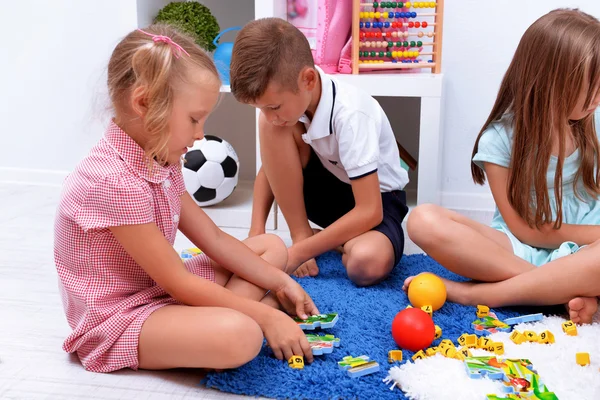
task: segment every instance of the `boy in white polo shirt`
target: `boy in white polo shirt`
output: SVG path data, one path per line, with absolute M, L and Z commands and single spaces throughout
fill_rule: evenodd
M 401 224 L 408 211 L 404 189 L 408 181 L 408 174 L 401 166 L 396 140 L 386 115 L 376 100 L 366 93 L 327 74 L 315 66 L 308 41 L 296 27 L 279 18 L 266 18 L 250 22 L 238 33 L 234 46 L 230 69 L 231 90 L 236 99 L 260 109 L 259 134 L 262 166 L 255 181 L 251 236 L 264 232 L 267 214 L 275 198 L 289 226 L 293 244 L 288 251 L 288 271 L 298 276 L 317 275 L 319 271 L 314 258 L 323 252 L 343 246 L 342 260 L 350 280 L 361 286 L 376 284 L 388 275 L 401 258 L 404 246 L 404 234 Z M 310 228 L 309 221 L 325 229 L 315 232 Z

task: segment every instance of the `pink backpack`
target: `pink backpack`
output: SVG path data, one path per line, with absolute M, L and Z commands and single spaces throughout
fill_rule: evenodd
M 313 51 L 313 56 L 316 64 L 322 68 L 326 73 L 351 73 L 351 50 L 352 46 L 351 39 L 352 5 L 352 0 L 318 0 L 318 13 L 316 50 Z

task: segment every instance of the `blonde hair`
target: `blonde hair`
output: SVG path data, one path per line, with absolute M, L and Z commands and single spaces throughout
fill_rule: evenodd
M 201 48 L 196 45 L 193 39 L 171 26 L 163 24 L 155 24 L 143 29 L 144 33 L 138 29 L 130 33 L 116 46 L 109 61 L 107 82 L 111 101 L 117 119 L 126 106 L 134 90 L 143 87 L 147 110 L 143 118 L 144 128 L 148 135 L 148 140 L 144 149 L 149 161 L 154 160 L 164 162 L 166 158 L 166 149 L 169 137 L 168 120 L 172 110 L 174 82 L 185 79 L 189 67 L 196 67 L 209 72 L 219 81 L 218 72 L 211 58 Z M 146 34 L 166 36 L 177 45 L 163 41 L 154 41 L 152 36 Z
M 248 22 L 238 34 L 234 44 L 230 67 L 231 91 L 235 98 L 242 103 L 251 103 L 263 96 L 269 84 L 272 80 L 293 92 L 298 92 L 298 79 L 301 71 L 306 67 L 314 68 L 314 61 L 308 40 L 300 30 L 290 23 L 280 18 L 264 18 Z
M 600 192 L 598 183 L 599 171 L 598 160 L 599 146 L 592 114 L 578 121 L 570 121 L 569 117 L 588 81 L 589 91 L 585 100 L 586 109 L 591 105 L 600 86 L 600 22 L 595 18 L 579 10 L 567 9 L 557 9 L 541 17 L 528 28 L 521 39 L 511 63 L 502 81 L 498 95 L 492 110 L 481 130 L 474 145 L 473 156 L 477 153 L 480 138 L 490 124 L 504 118 L 512 125 L 513 137 L 507 192 L 510 204 L 530 227 L 551 223 L 553 219 L 546 177 L 555 136 L 558 140 L 559 151 L 554 183 L 555 202 L 557 217 L 553 227 L 558 228 L 562 225 L 562 172 L 565 156 L 565 144 L 568 133 L 572 131 L 574 143 L 580 152 L 581 162 L 573 184 L 577 195 L 577 183 L 581 181 L 586 191 L 595 198 Z M 485 182 L 485 173 L 472 161 L 471 170 L 474 182 L 480 184 Z

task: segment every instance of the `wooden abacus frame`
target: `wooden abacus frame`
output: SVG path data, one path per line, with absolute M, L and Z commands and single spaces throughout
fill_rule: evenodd
M 368 63 L 363 64 L 359 62 L 360 32 L 360 17 L 361 7 L 373 7 L 373 0 L 353 0 L 352 23 L 352 74 L 358 74 L 361 69 L 370 70 L 389 70 L 413 68 L 427 68 L 431 69 L 433 73 L 437 74 L 441 72 L 441 58 L 442 42 L 443 22 L 444 0 L 435 0 L 435 13 L 422 13 L 421 16 L 434 17 L 434 22 L 429 24 L 433 29 L 433 35 L 434 41 L 423 43 L 423 46 L 432 46 L 433 50 L 429 53 L 418 53 L 421 55 L 431 55 L 431 62 L 407 63 L 398 62 Z M 413 3 L 420 3 L 410 1 L 411 7 Z

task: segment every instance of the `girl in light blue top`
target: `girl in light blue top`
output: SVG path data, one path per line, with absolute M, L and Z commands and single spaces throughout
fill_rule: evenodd
M 597 309 L 600 292 L 600 173 L 598 160 L 600 149 L 597 134 L 600 128 L 600 32 L 600 23 L 596 18 L 577 10 L 559 9 L 544 15 L 529 27 L 522 38 L 502 83 L 494 106 L 475 143 L 472 161 L 472 175 L 475 183 L 482 184 L 487 180 L 497 206 L 491 227 L 480 224 L 452 211 L 433 205 L 422 205 L 412 211 L 408 220 L 408 233 L 411 239 L 445 268 L 475 281 L 462 283 L 446 281 L 448 300 L 468 305 L 485 304 L 489 306 L 567 304 L 571 319 L 578 323 L 589 323 Z M 406 280 L 404 290 L 410 285 L 412 277 Z

